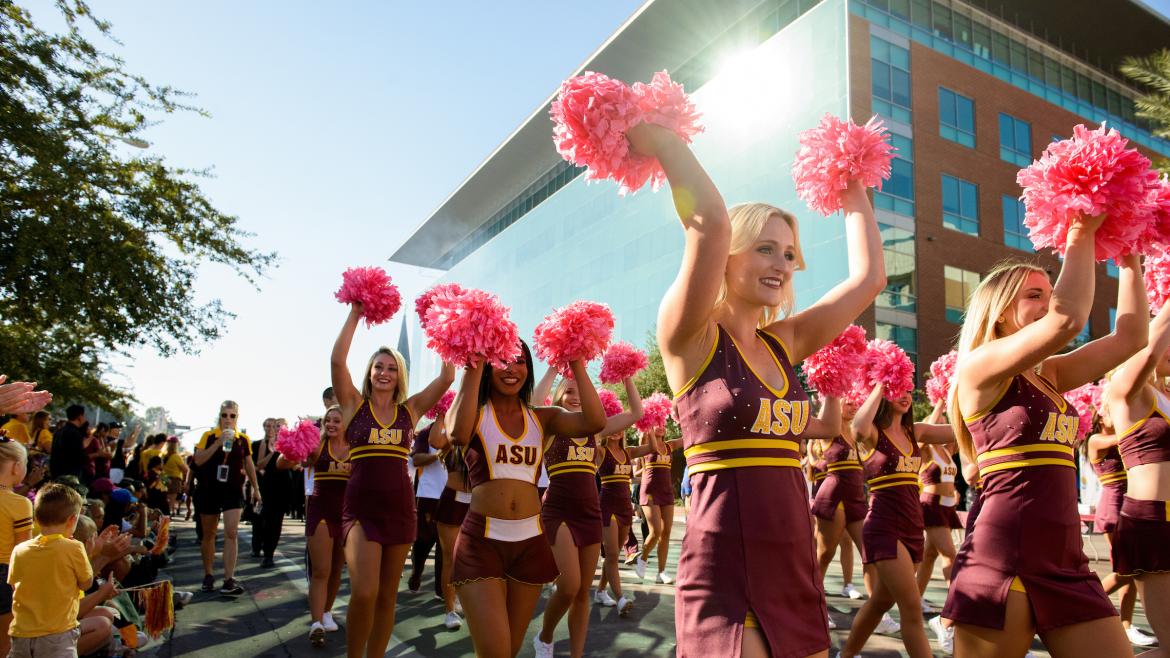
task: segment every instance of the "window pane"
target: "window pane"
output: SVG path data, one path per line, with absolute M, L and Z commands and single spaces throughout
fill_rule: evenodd
M 884 99 L 889 100 L 892 96 L 889 79 L 889 66 L 877 60 L 872 60 L 872 87 L 874 96 Z
M 933 2 L 933 26 L 936 33 L 946 38 L 951 39 L 953 35 L 951 23 L 951 10 L 947 7 L 937 2 Z
M 939 106 L 940 120 L 943 124 L 950 125 L 956 125 L 957 121 L 955 109 L 955 94 L 941 87 L 939 93 Z
M 950 176 L 943 175 L 942 180 L 942 188 L 943 208 L 944 212 L 955 213 L 959 213 L 959 200 L 958 181 Z
M 988 27 L 979 23 L 975 23 L 973 27 L 974 47 L 976 54 L 987 59 L 991 57 L 991 33 Z
M 1009 48 L 1009 41 L 1006 35 L 1001 34 L 997 32 L 992 32 L 992 57 L 994 61 L 1004 65 L 1009 65 L 1010 61 Z
M 978 218 L 977 201 L 977 187 L 973 184 L 964 181 L 961 186 L 960 195 L 960 214 L 966 218 Z
M 1026 154 L 1031 154 L 1031 143 L 1030 124 L 1015 118 L 1015 149 L 1020 152 Z
M 905 20 L 910 18 L 910 4 L 909 0 L 890 0 L 889 7 L 890 13 Z
M 954 25 L 955 39 L 961 44 L 969 48 L 972 48 L 972 33 L 971 18 L 955 12 L 953 16 Z
M 908 73 L 900 69 L 891 68 L 891 83 L 893 95 L 892 99 L 894 103 L 908 108 L 911 106 L 910 95 L 910 77 Z

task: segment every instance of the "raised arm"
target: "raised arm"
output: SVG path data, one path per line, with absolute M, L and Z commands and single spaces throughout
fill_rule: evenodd
M 450 388 L 455 379 L 455 367 L 451 364 L 443 363 L 439 374 L 422 390 L 407 399 L 405 404 L 412 414 L 412 418 L 419 418 L 433 407 Z
M 884 394 L 884 386 L 878 382 L 873 387 L 870 393 L 864 402 L 857 410 L 851 422 L 850 426 L 852 437 L 845 436 L 845 440 L 851 442 L 860 449 L 870 450 L 876 444 L 877 434 L 874 422 Z
M 788 318 L 773 323 L 766 329 L 779 336 L 791 350 L 791 359 L 795 363 L 803 360 L 837 336 L 865 310 L 885 287 L 887 283 L 880 232 L 865 189 L 859 181 L 853 180 L 841 196 L 845 218 L 848 277 L 832 288 L 809 308 Z
M 950 424 L 943 422 L 944 402 L 940 401 L 933 407 L 931 412 L 924 421 L 914 423 L 916 442 L 924 444 L 949 444 L 955 442 L 954 432 Z
M 535 385 L 531 398 L 535 406 L 541 406 L 545 405 L 545 401 L 551 399 L 552 392 L 554 383 L 558 374 L 556 369 L 550 366 L 542 377 Z
M 1064 263 L 1048 303 L 1047 313 L 1040 319 L 1028 324 L 1009 336 L 988 342 L 963 357 L 963 365 L 958 371 L 962 408 L 970 410 L 982 409 L 999 393 L 1003 382 L 1020 373 L 1035 367 L 1069 343 L 1081 330 L 1087 321 L 1094 295 L 1094 235 L 1104 216 L 1084 217 L 1069 229 Z M 1043 289 L 1029 287 L 1026 282 L 1022 293 L 1026 299 L 1037 301 L 1043 299 Z M 966 397 L 963 390 L 971 390 L 972 396 Z
M 482 362 L 472 367 L 465 368 L 455 398 L 448 412 L 446 421 L 450 430 L 449 434 L 451 442 L 456 445 L 463 446 L 467 445 L 474 432 L 479 410 L 478 399 L 480 385 L 484 372 L 484 366 Z
M 361 304 L 352 304 L 342 328 L 336 340 L 331 353 L 330 368 L 332 386 L 342 411 L 344 418 L 351 418 L 358 408 L 362 401 L 360 391 L 355 386 L 347 364 L 347 360 L 352 341 L 361 316 Z
M 625 377 L 623 381 L 629 404 L 630 409 L 608 418 L 601 434 L 604 437 L 623 431 L 642 418 L 643 414 L 642 400 L 631 377 Z
M 606 417 L 598 395 L 582 362 L 577 360 L 569 363 L 573 376 L 577 383 L 581 406 L 581 412 L 571 412 L 559 407 L 544 407 L 538 410 L 545 429 L 545 436 L 582 437 L 597 434 L 606 426 Z
M 1136 406 L 1150 378 L 1154 373 L 1159 362 L 1166 357 L 1166 353 L 1170 346 L 1170 301 L 1167 301 L 1150 324 L 1147 345 L 1127 360 L 1112 377 L 1106 391 L 1107 397 L 1125 401 L 1128 406 Z
M 1059 391 L 1071 390 L 1088 382 L 1100 379 L 1104 374 L 1147 345 L 1150 313 L 1138 255 L 1131 255 L 1121 259 L 1119 265 L 1117 313 L 1114 331 L 1067 354 L 1052 356 L 1044 361 L 1041 373 L 1055 384 Z
M 809 420 L 803 439 L 831 439 L 841 434 L 842 408 L 840 398 L 826 397 L 823 402 L 818 416 Z
M 687 145 L 673 131 L 651 124 L 642 124 L 627 132 L 634 151 L 657 159 L 662 166 L 672 191 L 675 207 L 684 229 L 684 245 L 682 261 L 676 278 L 667 291 L 660 305 L 657 326 L 657 339 L 668 362 L 668 372 L 677 375 L 679 380 L 670 382 L 675 389 L 680 386 L 690 360 L 700 362 L 714 337 L 711 333 L 711 316 L 723 279 L 730 248 L 731 230 L 725 203 L 717 188 Z

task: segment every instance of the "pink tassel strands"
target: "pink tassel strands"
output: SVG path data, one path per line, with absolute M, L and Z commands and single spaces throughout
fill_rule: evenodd
M 617 394 L 608 389 L 602 388 L 598 391 L 602 406 L 605 411 L 607 418 L 614 416 L 623 412 L 624 408 Z
M 368 326 L 384 323 L 393 317 L 401 307 L 401 297 L 397 288 L 392 282 L 390 277 L 381 267 L 358 267 L 347 269 L 343 274 L 343 282 L 341 288 L 334 295 L 339 302 L 346 304 L 360 303 L 362 307 L 362 316 Z
M 858 180 L 863 186 L 881 189 L 882 181 L 890 177 L 894 149 L 889 142 L 880 120 L 875 116 L 862 126 L 826 113 L 817 127 L 803 132 L 799 135 L 800 145 L 792 168 L 797 194 L 817 213 L 828 216 L 842 209 L 841 194 L 847 187 L 850 180 Z
M 893 342 L 883 339 L 874 339 L 869 342 L 866 357 L 865 378 L 870 388 L 879 383 L 883 386 L 885 399 L 892 401 L 912 391 L 914 387 L 914 366 L 904 351 Z
M 445 416 L 455 398 L 455 392 L 450 390 L 443 394 L 439 400 L 431 409 L 426 412 L 425 416 L 433 421 Z
M 850 325 L 841 334 L 819 350 L 805 359 L 802 365 L 808 384 L 824 396 L 840 398 L 844 398 L 852 389 L 865 362 L 866 348 L 866 332 L 861 326 Z
M 611 345 L 605 352 L 599 377 L 601 382 L 605 384 L 613 384 L 621 382 L 626 378 L 634 376 L 648 365 L 648 360 L 646 354 L 629 343 L 620 341 Z
M 663 430 L 666 426 L 667 418 L 671 415 L 673 403 L 670 398 L 660 392 L 654 392 L 643 401 L 643 416 L 634 425 L 640 431 L 644 432 L 654 429 Z
M 464 367 L 486 362 L 497 368 L 503 368 L 517 359 L 521 352 L 518 328 L 509 318 L 510 310 L 494 295 L 478 289 L 467 289 L 457 294 L 449 293 L 433 295 L 422 324 L 427 340 L 427 347 L 433 351 L 445 362 Z
M 933 406 L 947 401 L 957 361 L 957 352 L 953 350 L 937 358 L 930 366 L 931 377 L 926 383 L 925 387 L 929 401 Z
M 534 345 L 537 356 L 559 371 L 563 375 L 569 375 L 569 362 L 578 360 L 586 362 L 600 356 L 608 346 L 614 326 L 614 319 L 611 311 L 607 305 L 586 301 L 578 301 L 558 309 L 549 315 L 536 327 Z
M 312 420 L 303 419 L 294 427 L 280 427 L 275 445 L 275 449 L 288 460 L 299 463 L 304 461 L 314 452 L 320 441 L 320 430 Z

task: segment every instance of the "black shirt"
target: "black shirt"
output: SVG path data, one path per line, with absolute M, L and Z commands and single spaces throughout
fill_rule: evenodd
M 83 446 L 85 436 L 80 428 L 72 423 L 67 423 L 53 435 L 50 457 L 50 475 L 54 478 L 70 475 L 80 478 L 85 464 L 87 460 Z

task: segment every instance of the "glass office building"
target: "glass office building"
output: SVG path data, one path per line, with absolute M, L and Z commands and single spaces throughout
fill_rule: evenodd
M 815 125 L 826 112 L 863 121 L 876 113 L 887 123 L 898 151 L 891 178 L 874 197 L 884 244 L 889 285 L 861 320 L 872 332 L 900 343 L 925 369 L 956 335 L 969 292 L 992 263 L 1007 257 L 1027 257 L 1056 268 L 1053 258 L 1032 253 L 1021 223 L 1013 172 L 1036 157 L 1050 139 L 1069 133 L 1074 123 L 1107 121 L 1149 154 L 1170 154 L 1170 145 L 1132 114 L 1135 91 L 1117 77 L 1009 21 L 973 4 L 927 0 L 781 0 L 717 3 L 657 0 L 646 4 L 582 67 L 629 81 L 644 80 L 665 67 L 691 91 L 706 128 L 692 146 L 729 204 L 763 200 L 796 214 L 808 269 L 794 277 L 798 307 L 807 306 L 848 274 L 842 220 L 814 215 L 795 195 L 790 169 L 800 131 Z M 590 183 L 554 152 L 546 104 L 525 121 L 406 241 L 391 260 L 444 270 L 440 279 L 499 293 L 525 336 L 553 308 L 583 298 L 607 303 L 614 309 L 618 337 L 642 346 L 653 326 L 661 296 L 674 277 L 681 258 L 682 236 L 668 191 L 643 190 L 622 198 L 611 181 Z M 1123 2 L 1136 24 L 1153 33 L 1129 40 L 1131 46 L 1170 40 L 1170 26 L 1137 3 Z M 1116 281 L 1103 265 L 1099 282 L 1101 305 L 1083 338 L 1107 333 Z M 431 375 L 438 366 L 412 316 L 408 339 L 418 382 Z M 1042 20 L 1069 4 L 1044 1 L 1025 19 Z M 1110 43 L 1085 52 L 1106 56 L 1127 44 Z

